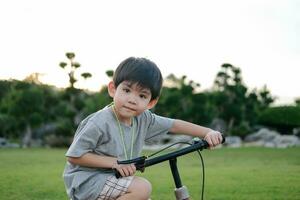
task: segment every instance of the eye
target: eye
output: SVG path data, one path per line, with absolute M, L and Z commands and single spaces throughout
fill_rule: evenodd
M 129 93 L 131 91 L 127 88 L 125 88 L 122 90 L 126 93 Z
M 143 94 L 142 95 L 141 93 L 140 98 L 145 99 L 147 99 L 147 96 Z

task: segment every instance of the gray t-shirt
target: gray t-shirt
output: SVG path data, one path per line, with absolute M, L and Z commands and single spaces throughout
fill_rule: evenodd
M 125 155 L 121 138 L 117 122 L 111 107 L 107 107 L 99 111 L 90 115 L 81 122 L 76 132 L 72 143 L 66 154 L 69 157 L 80 157 L 85 153 L 89 152 L 101 155 L 116 157 L 120 160 L 125 160 Z M 112 175 L 112 170 L 110 169 L 84 167 L 67 162 L 63 175 L 65 185 L 69 198 L 76 200 L 95 200 L 99 195 L 108 176 Z M 174 120 L 156 115 L 147 110 L 135 118 L 135 135 L 133 149 L 133 158 L 140 156 L 144 142 L 156 136 L 167 133 L 172 126 Z M 130 151 L 131 143 L 132 127 L 121 123 L 121 126 L 124 132 L 124 141 L 129 153 Z

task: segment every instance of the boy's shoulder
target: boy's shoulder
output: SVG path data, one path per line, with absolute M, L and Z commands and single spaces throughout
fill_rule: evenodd
M 113 119 L 113 117 L 112 112 L 110 107 L 106 107 L 98 111 L 93 113 L 86 117 L 83 121 L 88 121 L 93 123 L 99 127 Z
M 138 116 L 137 117 L 141 119 L 139 120 L 151 120 L 153 118 L 153 114 L 151 110 L 146 110 L 143 112 Z

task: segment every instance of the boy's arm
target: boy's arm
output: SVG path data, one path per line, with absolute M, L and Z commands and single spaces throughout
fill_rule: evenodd
M 119 171 L 122 176 L 132 176 L 136 171 L 136 169 L 134 165 L 121 165 L 117 164 L 117 158 L 113 157 L 106 156 L 102 156 L 92 153 L 87 153 L 79 157 L 67 157 L 68 162 L 78 165 L 86 167 L 102 168 L 106 168 L 115 169 Z
M 170 132 L 180 134 L 190 135 L 191 136 L 203 138 L 209 143 L 210 147 L 213 147 L 219 144 L 221 144 L 222 140 L 222 136 L 220 132 L 198 125 L 186 121 L 175 119 L 173 125 L 170 130 Z
M 102 168 L 112 168 L 113 164 L 117 162 L 117 159 L 113 157 L 106 156 L 102 156 L 92 153 L 86 153 L 80 157 L 67 157 L 67 159 L 70 163 L 80 165 L 80 166 Z

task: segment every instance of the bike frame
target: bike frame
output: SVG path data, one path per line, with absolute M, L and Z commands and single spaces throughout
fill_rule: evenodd
M 187 187 L 182 184 L 179 172 L 177 166 L 177 157 L 179 157 L 195 151 L 200 151 L 209 147 L 209 145 L 206 140 L 199 139 L 198 141 L 194 141 L 194 143 L 187 147 L 159 156 L 150 159 L 144 156 L 129 160 L 119 161 L 118 160 L 118 164 L 134 164 L 137 170 L 143 172 L 145 168 L 165 161 L 169 161 L 170 167 L 175 185 L 175 192 L 176 200 L 189 200 L 189 196 Z M 115 169 L 115 174 L 118 179 L 121 175 Z M 223 136 L 223 140 L 222 143 L 226 142 L 224 137 Z

